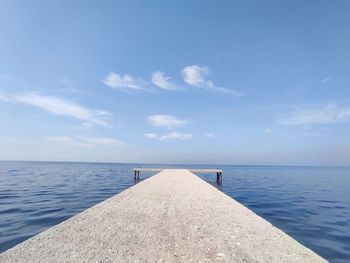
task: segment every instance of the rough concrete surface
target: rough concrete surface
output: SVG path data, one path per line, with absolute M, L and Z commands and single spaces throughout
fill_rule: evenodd
M 5 252 L 0 255 L 0 262 L 132 262 L 326 262 L 325 260 L 234 200 L 186 170 L 166 170 L 94 206 L 58 225 L 53 227 Z

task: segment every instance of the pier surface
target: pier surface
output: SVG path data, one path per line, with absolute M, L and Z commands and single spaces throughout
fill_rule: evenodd
M 189 170 L 164 170 L 158 174 L 94 206 L 58 225 L 53 227 L 5 252 L 0 255 L 0 262 L 154 262 L 326 262 L 325 260 L 284 233 L 245 207 L 188 171 Z

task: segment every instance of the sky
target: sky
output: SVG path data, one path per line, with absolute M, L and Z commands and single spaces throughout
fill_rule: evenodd
M 30 1 L 2 0 L 0 7 L 0 160 L 81 161 L 151 163 L 307 165 L 350 165 L 350 0 L 292 0 L 166 1 L 160 0 L 140 1 L 77 1 Z

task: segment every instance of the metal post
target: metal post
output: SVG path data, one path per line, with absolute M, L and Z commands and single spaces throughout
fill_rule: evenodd
M 219 170 L 217 167 L 217 171 L 216 176 L 217 174 L 216 182 L 218 185 L 222 183 L 222 172 L 220 171 Z

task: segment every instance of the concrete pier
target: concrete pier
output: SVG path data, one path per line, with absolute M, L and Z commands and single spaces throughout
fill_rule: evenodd
M 245 207 L 196 176 L 187 170 L 164 170 L 158 174 L 89 209 L 1 254 L 0 262 L 149 262 L 326 262 L 325 260 Z

